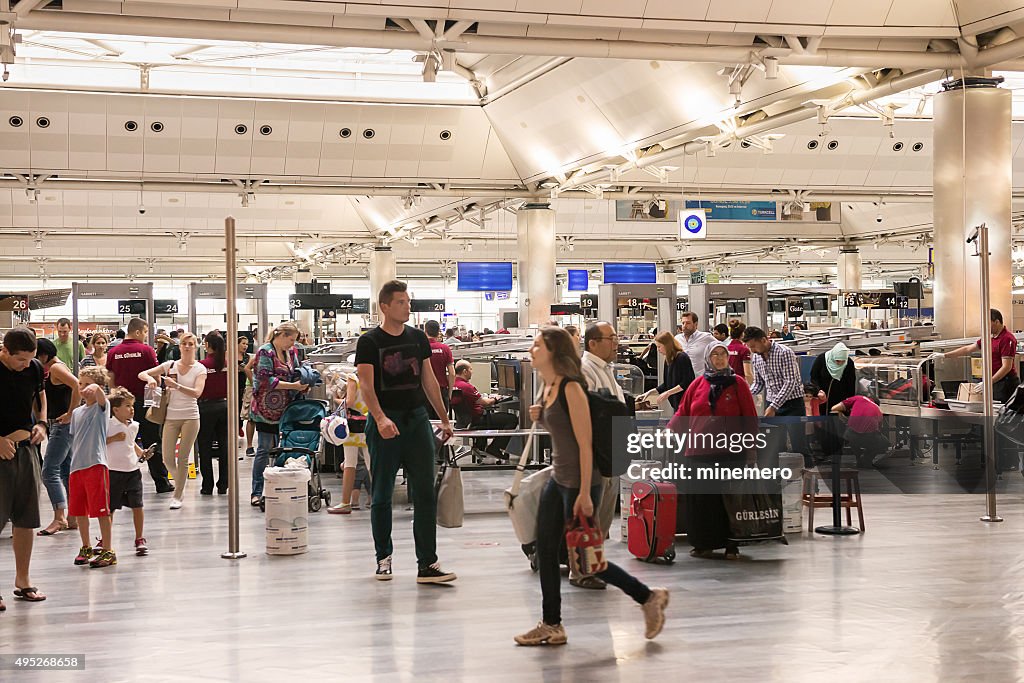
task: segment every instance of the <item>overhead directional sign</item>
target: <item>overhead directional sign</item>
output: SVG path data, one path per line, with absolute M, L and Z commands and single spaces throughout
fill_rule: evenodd
M 322 309 L 347 310 L 353 308 L 353 299 L 351 295 L 319 293 L 294 293 L 289 296 L 289 309 L 294 310 L 311 310 Z

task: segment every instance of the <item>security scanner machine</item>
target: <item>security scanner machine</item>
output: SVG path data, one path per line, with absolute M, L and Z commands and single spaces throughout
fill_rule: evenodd
M 267 283 L 246 283 L 236 285 L 236 298 L 240 303 L 245 301 L 250 309 L 255 308 L 255 312 L 246 313 L 239 308 L 239 317 L 248 316 L 254 317 L 256 326 L 255 335 L 255 341 L 260 344 L 269 330 L 267 307 Z M 214 283 L 189 283 L 188 288 L 189 305 L 188 316 L 189 331 L 198 333 L 198 318 L 197 301 L 225 300 L 226 296 L 226 285 L 222 283 Z M 226 320 L 224 326 L 213 326 L 219 329 L 226 329 Z M 225 315 L 218 310 L 222 321 Z M 239 328 L 243 327 L 240 323 Z
M 676 284 L 601 284 L 599 288 L 597 307 L 598 319 L 608 321 L 612 323 L 620 337 L 648 334 L 651 329 L 666 330 L 675 330 L 677 317 L 676 304 Z
M 691 310 L 701 316 L 701 328 L 706 331 L 720 323 L 726 323 L 731 319 L 740 319 L 748 326 L 766 327 L 768 306 L 767 301 L 767 285 L 763 284 L 690 284 L 688 297 Z
M 117 301 L 117 314 L 136 316 L 149 320 L 148 343 L 154 346 L 155 328 L 153 289 L 153 283 L 84 283 L 72 282 L 72 340 L 78 340 L 80 304 L 82 300 L 100 300 Z M 72 344 L 74 351 L 74 361 L 76 368 L 81 361 L 79 344 Z

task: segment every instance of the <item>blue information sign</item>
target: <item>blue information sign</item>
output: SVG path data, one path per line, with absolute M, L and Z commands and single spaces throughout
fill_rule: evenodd
M 589 272 L 585 269 L 570 269 L 568 272 L 568 291 L 587 291 L 589 288 Z
M 513 279 L 511 262 L 457 262 L 457 290 L 462 291 L 511 291 Z
M 775 201 L 714 201 L 686 200 L 686 209 L 696 209 L 701 208 L 706 209 L 708 220 L 751 221 L 775 221 L 777 217 L 777 207 Z
M 604 274 L 603 283 L 608 284 L 656 284 L 657 275 L 655 263 L 625 263 L 605 262 L 604 267 Z

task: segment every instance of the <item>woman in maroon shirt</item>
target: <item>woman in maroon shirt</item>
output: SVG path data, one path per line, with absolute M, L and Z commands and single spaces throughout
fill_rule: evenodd
M 744 434 L 757 435 L 758 418 L 753 398 L 746 380 L 731 369 L 728 347 L 719 341 L 709 345 L 705 354 L 705 373 L 689 385 L 668 428 L 681 433 L 726 435 L 732 439 Z M 739 559 L 738 547 L 728 541 L 730 526 L 722 493 L 694 489 L 685 482 L 679 499 L 688 539 L 693 546 L 692 557 L 711 558 L 715 549 L 725 547 L 727 559 Z M 706 447 L 688 447 L 685 454 L 688 466 L 697 467 L 719 465 L 730 467 L 741 465 L 745 455 L 733 453 L 726 448 Z M 745 454 L 748 462 L 756 458 L 756 452 L 751 450 Z
M 218 475 L 216 487 L 219 494 L 226 494 L 228 486 L 228 468 L 227 457 L 234 452 L 234 436 L 229 439 L 228 428 L 226 342 L 218 332 L 212 332 L 206 335 L 204 342 L 206 356 L 200 363 L 207 368 L 207 376 L 204 390 L 198 401 L 200 416 L 200 426 L 197 441 L 201 478 L 201 495 L 212 495 L 214 486 L 212 461 L 215 456 L 218 461 Z

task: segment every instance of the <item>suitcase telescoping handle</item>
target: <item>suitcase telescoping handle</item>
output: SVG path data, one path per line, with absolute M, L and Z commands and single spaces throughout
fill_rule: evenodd
M 511 495 L 514 499 L 518 494 L 524 474 L 526 463 L 529 457 L 532 447 L 532 442 L 534 438 L 536 430 L 536 425 L 532 425 L 524 446 L 523 452 L 517 465 L 513 483 L 510 490 Z

